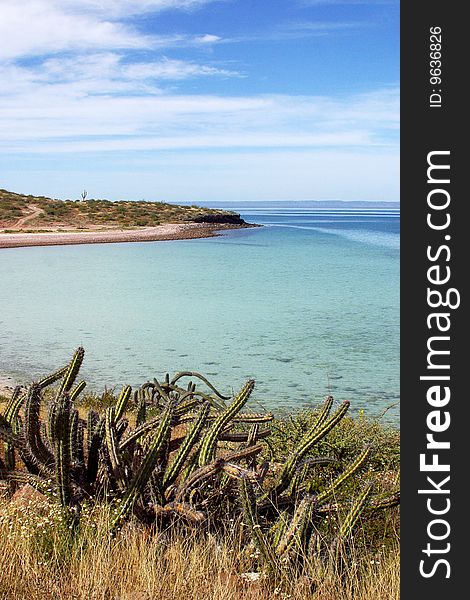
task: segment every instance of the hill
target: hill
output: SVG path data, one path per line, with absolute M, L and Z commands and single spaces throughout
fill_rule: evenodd
M 162 202 L 132 201 L 112 201 L 100 199 L 92 199 L 80 201 L 53 199 L 42 196 L 24 195 L 0 189 L 0 230 L 26 231 L 49 230 L 77 230 L 122 229 L 154 226 L 169 223 L 216 223 L 238 225 L 245 224 L 238 214 L 231 211 L 193 206 L 174 205 Z

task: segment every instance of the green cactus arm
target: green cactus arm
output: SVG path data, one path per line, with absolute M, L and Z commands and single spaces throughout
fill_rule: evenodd
M 115 407 L 113 406 L 107 408 L 105 414 L 105 440 L 111 464 L 113 475 L 117 482 L 120 489 L 123 490 L 126 488 L 126 480 L 124 476 L 124 470 L 120 459 L 117 436 Z
M 64 376 L 70 366 L 67 365 L 54 372 L 40 380 L 37 383 L 42 390 L 50 385 L 54 383 Z
M 15 459 L 15 450 L 17 450 L 21 459 L 29 471 L 34 474 L 41 474 L 47 477 L 51 475 L 52 472 L 50 468 L 38 461 L 36 457 L 29 451 L 26 441 L 22 433 L 15 433 L 9 423 L 7 427 L 0 425 L 0 439 L 6 443 L 5 457 L 9 463 L 9 468 L 14 467 Z
M 373 510 L 377 510 L 389 508 L 392 508 L 400 504 L 400 490 L 392 494 L 388 494 L 378 497 L 380 498 L 374 498 L 369 504 L 367 508 Z
M 267 423 L 273 421 L 274 417 L 273 413 L 238 413 L 231 419 L 231 423 Z M 193 415 L 189 414 L 189 415 L 183 414 L 185 415 L 180 417 L 179 422 L 183 423 L 187 421 L 191 421 L 193 419 Z M 209 421 L 218 418 L 219 414 L 215 413 L 209 415 L 208 419 Z M 200 402 L 195 400 L 193 404 L 196 406 L 200 404 Z M 181 414 L 179 408 L 177 410 L 177 414 Z
M 82 469 L 85 465 L 84 442 L 85 423 L 79 418 L 78 425 L 76 431 L 76 435 L 73 441 L 74 447 L 74 454 L 76 462 Z
M 199 398 L 195 398 L 193 393 L 187 392 L 186 391 L 185 395 L 180 397 L 177 408 L 175 414 L 178 418 L 178 422 L 182 423 L 194 420 L 193 419 L 195 415 L 190 412 L 196 409 L 201 405 L 201 401 Z M 190 396 L 190 400 L 186 400 L 186 396 Z
M 300 547 L 302 537 L 311 520 L 312 515 L 315 504 L 315 500 L 314 496 L 305 496 L 298 505 L 294 513 L 292 520 L 283 536 L 276 547 L 275 551 L 278 556 L 282 556 L 295 542 Z
M 294 499 L 300 491 L 300 487 L 305 480 L 307 476 L 309 468 L 309 465 L 304 463 L 297 468 L 292 477 L 286 493 Z
M 137 427 L 124 439 L 120 442 L 119 449 L 121 451 L 125 449 L 130 444 L 159 426 L 161 422 L 161 415 L 160 415 L 148 421 Z
M 99 422 L 99 416 L 97 412 L 93 410 L 89 410 L 87 417 L 87 422 L 86 426 L 87 434 L 87 447 L 89 452 L 89 450 L 93 434 Z
M 134 402 L 136 403 L 137 407 L 136 424 L 136 428 L 142 425 L 146 422 L 147 414 L 145 396 L 142 389 L 138 390 L 135 390 L 134 395 Z
M 321 409 L 311 429 L 311 431 L 317 430 L 324 424 L 330 413 L 334 400 L 333 396 L 327 396 Z
M 289 522 L 289 515 L 287 511 L 281 511 L 277 519 L 270 528 L 267 535 L 269 540 L 271 541 L 271 547 L 276 548 L 286 533 Z
M 220 472 L 225 462 L 223 459 L 219 458 L 208 464 L 198 468 L 180 485 L 176 493 L 175 501 L 180 502 L 184 502 L 186 497 L 196 485 L 200 484 L 204 480 Z
M 207 379 L 207 378 L 200 374 L 200 373 L 188 371 L 184 371 L 176 374 L 172 379 L 170 383 L 173 386 L 177 381 L 183 377 L 196 377 L 204 383 L 222 400 L 226 400 L 230 399 L 230 396 L 225 396 L 220 393 Z
M 336 490 L 351 476 L 359 469 L 369 456 L 370 452 L 370 447 L 366 447 L 347 467 L 327 488 L 316 496 L 316 500 L 319 505 L 329 500 Z
M 67 507 L 71 505 L 71 500 L 72 496 L 71 492 L 70 471 L 70 398 L 66 392 L 61 395 L 59 400 L 55 422 L 55 436 L 56 442 L 55 446 L 56 452 L 55 460 L 56 468 L 56 479 L 58 487 L 60 501 L 63 507 Z
M 175 387 L 174 390 L 179 394 L 178 399 L 178 405 L 175 414 L 177 415 L 180 422 L 184 422 L 192 419 L 193 416 L 186 414 L 198 407 L 203 403 L 207 401 L 214 408 L 219 411 L 227 408 L 221 402 L 216 401 L 214 397 L 199 391 L 194 391 L 180 390 Z M 215 418 L 212 415 L 211 418 Z
M 122 390 L 117 401 L 115 409 L 115 422 L 117 423 L 125 413 L 132 391 L 132 387 L 127 384 Z
M 104 440 L 105 428 L 105 422 L 103 418 L 100 418 L 95 427 L 91 436 L 91 441 L 88 437 L 88 443 L 89 447 L 88 449 L 87 466 L 86 479 L 89 484 L 94 484 L 97 478 L 99 466 L 99 452 Z
M 48 417 L 48 430 L 50 443 L 55 447 L 56 441 L 56 426 L 58 415 L 59 406 L 61 402 L 61 398 L 65 393 L 69 393 L 77 376 L 84 357 L 84 351 L 82 347 L 79 347 L 75 352 L 70 362 L 67 366 L 62 380 L 55 397 L 50 406 Z M 80 393 L 81 388 L 78 388 Z
M 4 451 L 5 465 L 7 470 L 10 471 L 15 470 L 16 466 L 16 460 L 15 447 L 10 443 L 5 443 Z M 1 435 L 0 438 L 1 440 Z
M 55 446 L 56 438 L 55 436 L 56 432 L 56 423 L 59 401 L 54 399 L 49 407 L 47 418 L 47 427 L 49 442 L 52 446 Z
M 224 458 L 225 461 L 236 461 L 244 459 L 252 458 L 258 454 L 264 449 L 262 445 L 258 443 L 258 445 L 248 447 L 238 450 L 232 452 L 225 455 Z
M 20 408 L 25 400 L 27 394 L 23 393 L 23 388 L 19 386 L 16 386 L 8 403 L 5 411 L 4 418 L 9 424 L 12 424 L 15 415 L 17 415 Z
M 70 393 L 70 400 L 73 404 L 75 402 L 80 394 L 84 389 L 86 386 L 86 382 L 84 381 L 80 381 L 73 389 Z
M 190 430 L 189 430 L 172 463 L 167 469 L 163 478 L 163 487 L 164 489 L 173 483 L 178 476 L 186 459 L 191 451 L 195 443 L 199 440 L 201 432 L 203 428 L 210 410 L 210 403 L 206 401 L 202 406 L 198 416 L 194 421 L 193 425 Z
M 22 406 L 26 399 L 26 393 L 22 393 L 24 394 L 13 395 L 6 409 L 5 414 L 5 418 L 8 423 L 12 425 L 17 417 L 20 410 Z
M 198 464 L 199 448 L 198 448 L 191 454 L 190 454 L 182 471 L 180 478 L 180 482 L 186 482 L 198 468 Z M 178 488 L 174 485 L 169 487 L 166 491 L 166 495 L 170 489 L 173 489 L 174 493 L 178 493 Z
M 221 433 L 218 439 L 221 441 L 240 442 L 240 443 L 244 442 L 248 442 L 249 436 L 249 432 L 229 432 L 225 433 Z M 271 429 L 264 429 L 258 431 L 257 436 L 257 440 L 264 439 L 269 436 L 270 436 L 272 432 Z
M 24 485 L 28 484 L 32 487 L 52 500 L 55 500 L 55 496 L 57 488 L 52 479 L 47 479 L 43 477 L 29 473 L 25 471 L 17 471 L 13 470 L 5 473 L 5 479 L 14 482 Z
M 367 485 L 356 500 L 340 526 L 338 534 L 339 539 L 344 540 L 349 537 L 353 529 L 365 507 L 372 490 L 372 485 Z
M 247 442 L 247 446 L 249 447 L 255 445 L 258 439 L 259 433 L 259 423 L 254 422 L 256 423 L 253 423 L 248 433 Z
M 322 415 L 318 418 L 317 422 L 307 434 L 301 442 L 295 453 L 296 455 L 296 464 L 300 458 L 301 459 L 310 448 L 324 437 L 338 424 L 345 415 L 348 410 L 350 405 L 350 401 L 345 401 L 331 417 L 325 422 L 322 418 L 321 425 L 318 424 Z
M 47 467 L 53 467 L 54 463 L 54 455 L 49 451 L 41 437 L 40 424 L 40 404 L 42 399 L 41 388 L 38 384 L 32 384 L 28 391 L 25 403 L 25 419 L 24 426 L 26 443 L 30 453 L 35 457 L 38 462 L 43 464 Z
M 271 496 L 278 496 L 287 488 L 292 477 L 299 463 L 312 446 L 313 446 L 330 432 L 344 416 L 349 408 L 350 403 L 346 400 L 333 415 L 325 422 L 322 416 L 325 409 L 331 401 L 328 399 L 323 410 L 310 430 L 307 432 L 297 448 L 287 460 L 279 477 L 278 483 L 270 493 Z M 322 425 L 318 425 L 320 418 L 324 421 Z
M 278 561 L 274 551 L 268 539 L 263 532 L 257 518 L 256 499 L 251 481 L 247 478 L 241 478 L 239 481 L 239 490 L 244 519 L 246 524 L 250 530 L 254 542 L 264 560 L 269 571 L 276 573 L 279 567 Z
M 261 424 L 273 421 L 274 417 L 273 413 L 238 413 L 232 420 L 232 422 L 237 423 L 257 423 Z
M 121 418 L 116 424 L 116 428 L 117 442 L 121 442 L 120 441 L 123 435 L 128 427 L 129 423 L 128 419 Z
M 118 463 L 117 450 L 116 446 L 115 415 L 115 406 L 111 406 L 105 409 L 105 441 L 111 456 L 111 455 L 115 455 L 115 459 L 116 464 Z M 108 442 L 114 438 L 113 444 Z
M 213 458 L 215 454 L 215 447 L 219 436 L 223 429 L 245 404 L 253 391 L 255 383 L 254 380 L 248 380 L 236 396 L 232 402 L 226 409 L 214 422 L 212 426 L 203 438 L 201 445 L 201 449 L 199 457 L 199 465 L 202 466 L 209 463 Z
M 74 383 L 82 364 L 84 356 L 84 349 L 80 346 L 75 352 L 68 366 L 58 390 L 56 398 L 58 400 L 61 395 L 70 391 Z
M 174 403 L 170 402 L 162 414 L 160 424 L 154 435 L 149 447 L 142 461 L 123 498 L 116 516 L 112 523 L 111 528 L 112 534 L 118 529 L 129 515 L 133 508 L 134 504 L 139 496 L 143 491 L 154 469 L 157 458 L 160 451 L 167 439 L 174 411 Z
M 78 435 L 79 417 L 78 410 L 74 409 L 70 412 L 69 439 L 70 457 L 69 459 L 71 464 L 78 461 L 77 460 L 76 452 L 77 448 L 76 443 Z

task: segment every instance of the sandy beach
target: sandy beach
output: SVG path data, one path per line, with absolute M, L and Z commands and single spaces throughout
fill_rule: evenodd
M 9 398 L 11 395 L 16 385 L 18 385 L 18 381 L 14 377 L 5 375 L 0 375 L 0 395 Z
M 0 248 L 9 248 L 35 246 L 68 245 L 83 244 L 160 241 L 177 240 L 212 237 L 220 230 L 240 228 L 240 225 L 222 224 L 190 223 L 182 224 L 166 224 L 153 227 L 125 230 L 91 231 L 59 231 L 39 233 L 0 233 Z

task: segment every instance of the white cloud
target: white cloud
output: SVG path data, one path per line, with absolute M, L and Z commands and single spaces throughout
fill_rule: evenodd
M 239 76 L 239 73 L 206 65 L 202 65 L 180 60 L 173 60 L 165 58 L 158 62 L 134 63 L 123 68 L 122 74 L 125 78 L 134 79 L 157 79 L 180 80 L 201 76 L 223 76 L 228 77 Z
M 27 153 L 66 153 L 124 151 L 142 151 L 221 148 L 225 149 L 238 148 L 272 148 L 309 147 L 339 147 L 373 145 L 366 131 L 350 131 L 346 132 L 307 134 L 271 134 L 266 132 L 261 134 L 244 132 L 238 134 L 212 135 L 182 135 L 153 137 L 149 136 L 136 138 L 123 137 L 118 140 L 95 140 L 91 143 L 87 141 L 75 141 L 65 144 L 58 142 L 50 142 L 33 147 L 19 145 L 14 149 Z
M 168 59 L 144 63 L 125 64 L 118 54 L 112 52 L 64 60 L 47 59 L 40 70 L 9 65 L 0 70 L 0 79 L 11 82 L 5 86 L 7 91 L 0 100 L 0 152 L 81 152 L 175 148 L 293 147 L 389 145 L 399 126 L 398 89 L 388 89 L 337 99 L 325 97 L 276 95 L 231 96 L 174 94 L 159 87 L 164 81 L 206 76 L 232 76 L 238 74 L 210 66 Z
M 35 105 L 42 106 L 46 109 L 48 104 L 55 107 L 60 113 L 60 106 L 95 95 L 110 95 L 151 96 L 162 93 L 160 86 L 162 82 L 174 82 L 200 77 L 242 77 L 237 72 L 210 65 L 162 57 L 157 60 L 134 62 L 128 62 L 127 57 L 115 52 L 102 52 L 49 58 L 33 67 L 21 67 L 11 63 L 0 65 L 0 77 L 4 84 L 0 106 L 9 106 L 13 100 L 16 106 L 31 103 L 31 98 L 35 98 Z
M 101 0 L 98 2 L 95 0 L 53 0 L 49 3 L 59 6 L 65 5 L 76 12 L 86 10 L 100 14 L 111 15 L 113 18 L 145 13 L 146 12 L 155 12 L 165 10 L 189 10 L 194 9 L 219 0 Z
M 192 35 L 166 35 L 156 36 L 144 35 L 126 21 L 129 17 L 148 11 L 171 9 L 189 9 L 206 4 L 212 0 L 102 0 L 98 2 L 93 0 L 3 0 L 0 3 L 0 59 L 14 59 L 22 57 L 36 56 L 67 51 L 76 51 L 114 49 L 144 49 L 170 47 L 175 45 L 208 44 L 219 41 L 218 36 L 210 34 Z
M 25 0 L 20 8 L 16 1 L 4 0 L 0 5 L 0 58 L 11 59 L 23 56 L 39 55 L 73 49 L 120 48 L 138 48 L 146 45 L 145 37 L 137 34 L 127 27 L 121 24 L 95 18 L 85 13 L 81 14 L 73 14 L 61 9 L 46 1 L 40 0 Z
M 203 34 L 205 35 L 198 36 L 195 38 L 195 42 L 202 44 L 209 44 L 218 42 L 222 40 L 222 38 L 216 35 L 208 34 Z
M 361 190 L 360 180 L 368 179 L 367 188 L 377 190 L 392 181 L 397 169 L 398 88 L 389 88 L 337 98 L 327 96 L 178 94 L 175 86 L 188 79 L 242 77 L 240 73 L 208 58 L 210 46 L 243 39 L 224 39 L 212 33 L 149 35 L 138 29 L 134 17 L 151 11 L 196 9 L 215 0 L 0 0 L 0 78 L 3 84 L 0 96 L 0 155 L 13 157 L 23 169 L 32 155 L 50 165 L 38 177 L 38 186 L 30 192 L 66 196 L 68 192 L 41 187 L 39 179 L 55 169 L 55 180 L 73 178 L 76 161 L 84 160 L 88 174 L 96 169 L 96 177 L 104 181 L 108 175 L 126 197 L 136 196 L 140 180 L 150 182 L 157 172 L 164 197 L 175 200 L 193 199 L 197 193 L 208 199 L 231 199 L 232 190 L 246 197 L 270 198 L 286 196 L 291 188 L 291 197 L 325 197 L 329 188 L 334 197 L 348 197 L 348 183 Z M 289 39 L 298 35 L 323 35 L 332 29 L 349 31 L 350 23 L 293 24 L 282 32 Z M 168 48 L 199 48 L 199 60 L 183 60 L 166 57 Z M 266 33 L 252 39 L 279 39 L 278 33 Z M 12 188 L 23 191 L 10 170 Z M 97 189 L 95 195 L 114 197 L 109 191 Z M 155 163 L 144 164 L 147 156 L 155 156 Z M 337 172 L 346 173 L 346 179 L 340 183 Z M 136 189 L 125 188 L 126 177 Z M 209 195 L 211 186 L 219 198 Z M 122 166 L 116 157 L 126 157 Z M 107 172 L 102 163 L 112 163 Z M 184 183 L 179 173 L 187 173 Z

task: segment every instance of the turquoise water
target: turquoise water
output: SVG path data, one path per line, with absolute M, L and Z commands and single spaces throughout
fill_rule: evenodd
M 64 364 L 75 347 L 82 344 L 87 351 L 83 375 L 96 390 L 128 383 L 136 385 L 165 373 L 189 369 L 203 372 L 223 391 L 237 390 L 248 377 L 256 378 L 255 402 L 271 410 L 304 406 L 318 401 L 329 392 L 339 400 L 351 399 L 353 410 L 376 416 L 399 398 L 399 217 L 396 211 L 344 210 L 262 210 L 245 212 L 245 219 L 266 225 L 261 228 L 234 231 L 217 238 L 199 240 L 7 249 L 0 252 L 0 331 L 0 373 L 36 377 Z M 389 420 L 398 420 L 397 408 L 386 413 Z

